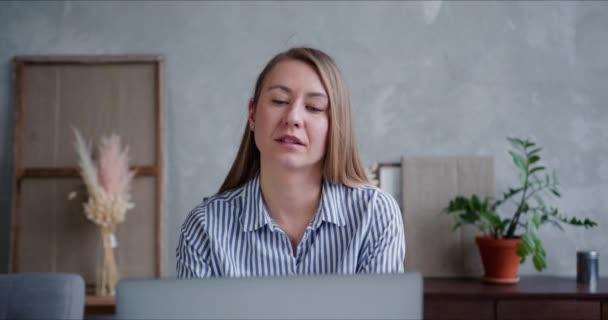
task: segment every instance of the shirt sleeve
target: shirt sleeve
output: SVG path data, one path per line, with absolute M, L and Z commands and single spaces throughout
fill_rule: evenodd
M 361 266 L 358 272 L 363 273 L 400 273 L 404 272 L 404 262 L 406 250 L 403 222 L 400 208 L 392 196 L 385 192 L 380 190 L 377 194 L 374 204 L 372 220 L 369 236 L 371 240 L 367 257 Z
M 181 232 L 176 252 L 176 269 L 178 278 L 205 278 L 214 276 L 213 270 L 208 261 L 210 255 L 209 240 L 206 234 L 204 226 L 205 222 L 205 205 L 195 208 L 189 215 L 181 228 Z

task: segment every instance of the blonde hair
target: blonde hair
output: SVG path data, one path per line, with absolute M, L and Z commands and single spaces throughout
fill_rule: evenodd
M 355 187 L 369 182 L 361 162 L 352 127 L 351 110 L 351 104 L 348 90 L 341 74 L 334 60 L 327 54 L 317 49 L 302 47 L 292 48 L 273 57 L 258 76 L 255 86 L 252 102 L 253 108 L 257 106 L 264 80 L 275 65 L 282 61 L 289 60 L 297 60 L 305 63 L 314 69 L 326 89 L 329 100 L 329 126 L 323 170 L 323 177 L 331 183 L 340 183 L 351 187 Z M 246 123 L 239 149 L 236 157 L 219 191 L 222 192 L 239 188 L 257 175 L 260 169 L 260 153 L 255 143 L 253 133 Z

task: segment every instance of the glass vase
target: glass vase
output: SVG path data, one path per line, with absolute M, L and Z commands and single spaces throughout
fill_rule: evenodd
M 119 277 L 117 265 L 114 252 L 115 244 L 116 242 L 114 236 L 113 229 L 108 227 L 101 227 L 100 230 L 102 242 L 99 262 L 97 273 L 96 289 L 95 294 L 98 296 L 115 296 L 116 287 Z

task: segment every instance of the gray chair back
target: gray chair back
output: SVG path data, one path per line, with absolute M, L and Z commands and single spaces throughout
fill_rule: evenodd
M 80 275 L 64 273 L 13 273 L 11 274 L 0 274 L 0 319 L 83 319 L 85 295 L 85 288 L 84 281 Z

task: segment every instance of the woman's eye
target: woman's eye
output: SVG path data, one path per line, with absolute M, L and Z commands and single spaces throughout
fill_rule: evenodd
M 274 99 L 271 101 L 275 104 L 282 105 L 287 104 L 287 101 Z
M 323 111 L 323 110 L 314 106 L 306 106 L 307 110 L 314 112 L 319 112 Z

